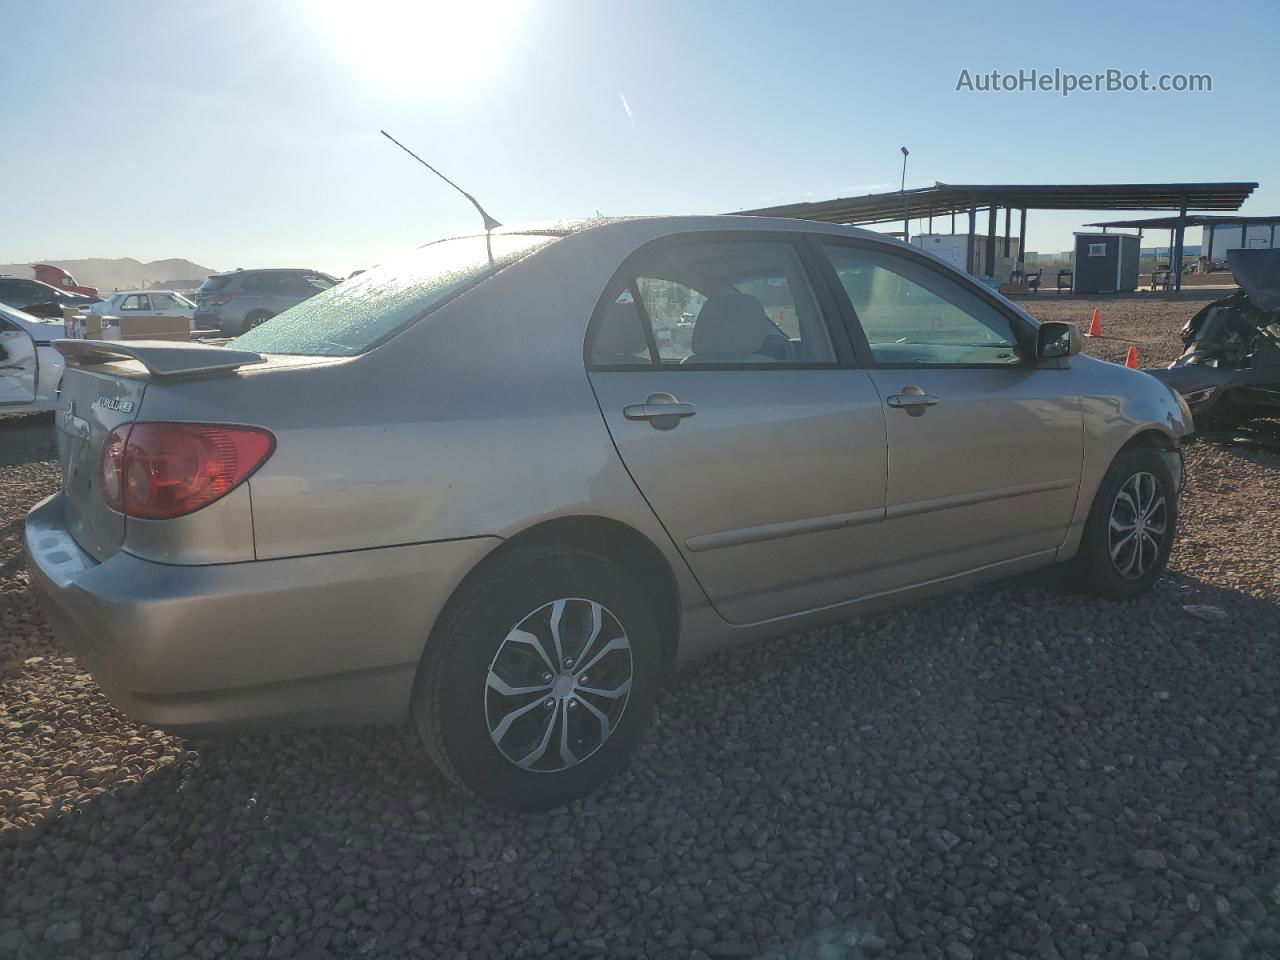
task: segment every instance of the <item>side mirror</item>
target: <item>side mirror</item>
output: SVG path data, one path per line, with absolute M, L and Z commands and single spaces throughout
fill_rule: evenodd
M 1036 346 L 1037 359 L 1046 360 L 1071 357 L 1081 352 L 1082 346 L 1082 337 L 1078 326 L 1074 323 L 1057 321 L 1043 321 L 1038 328 Z

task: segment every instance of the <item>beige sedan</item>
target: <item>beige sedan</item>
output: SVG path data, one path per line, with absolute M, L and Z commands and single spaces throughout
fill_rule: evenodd
M 32 571 L 57 630 L 123 711 L 177 732 L 253 730 L 282 725 L 414 721 L 430 756 L 452 780 L 488 801 L 531 810 L 582 796 L 614 771 L 643 730 L 663 678 L 679 662 L 730 646 L 1060 562 L 1072 564 L 1086 589 L 1116 600 L 1141 594 L 1160 576 L 1175 536 L 1187 407 L 1151 376 L 1080 355 L 1073 325 L 1036 322 L 1016 306 L 931 256 L 875 233 L 802 221 L 717 217 L 615 220 L 520 228 L 438 242 L 320 293 L 220 348 L 195 344 L 58 342 L 68 364 L 57 419 L 64 489 L 32 510 L 25 530 Z

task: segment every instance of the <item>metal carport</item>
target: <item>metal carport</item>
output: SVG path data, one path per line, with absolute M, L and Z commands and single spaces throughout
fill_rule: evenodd
M 1255 182 L 993 185 L 936 183 L 933 187 L 735 211 L 739 215 L 771 216 L 850 224 L 874 224 L 903 219 L 903 239 L 909 239 L 909 219 L 952 215 L 951 230 L 955 232 L 955 214 L 967 212 L 971 251 L 979 208 L 988 208 L 987 263 L 994 262 L 998 209 L 1005 209 L 1004 237 L 1006 257 L 1009 253 L 1011 236 L 1011 211 L 1016 208 L 1020 211 L 1018 269 L 1023 268 L 1025 250 L 1026 210 L 1177 210 L 1184 220 L 1188 210 L 1236 211 L 1259 185 Z M 1183 228 L 1178 228 L 1174 259 L 1180 286 Z M 972 272 L 972 253 L 967 267 Z

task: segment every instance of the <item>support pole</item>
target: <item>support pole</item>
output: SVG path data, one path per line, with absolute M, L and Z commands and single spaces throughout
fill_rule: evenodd
M 1270 224 L 1270 238 L 1269 245 L 1271 249 L 1275 249 L 1275 223 Z
M 989 208 L 988 221 L 988 226 L 986 242 L 986 275 L 994 277 L 995 269 L 996 247 L 997 213 L 999 208 L 993 203 Z
M 1004 257 L 1009 258 L 1011 254 L 1011 219 L 1012 207 L 1006 207 L 1005 212 L 1004 235 Z
M 1019 271 L 1023 270 L 1025 263 L 1026 229 L 1026 217 L 1027 211 L 1025 207 L 1020 209 L 1019 240 L 1019 244 L 1017 260 Z
M 1241 234 L 1241 238 L 1240 242 L 1241 248 L 1248 249 L 1247 236 L 1248 225 L 1243 222 L 1240 224 Z
M 954 209 L 951 213 L 951 234 L 954 235 L 956 231 L 955 228 L 955 212 Z
M 1185 230 L 1185 223 L 1187 215 L 1187 207 L 1185 201 L 1180 210 L 1176 231 L 1175 247 L 1171 269 L 1174 273 L 1174 290 L 1181 291 Z
M 1208 250 L 1204 251 L 1204 255 L 1208 258 L 1212 259 L 1213 255 L 1213 251 L 1215 231 L 1215 224 L 1210 223 L 1208 227 Z
M 973 275 L 975 266 L 975 244 L 977 209 L 976 205 L 971 205 L 969 212 L 969 222 L 966 249 L 966 272 Z

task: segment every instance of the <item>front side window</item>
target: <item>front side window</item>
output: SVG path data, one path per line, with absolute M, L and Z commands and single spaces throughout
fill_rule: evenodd
M 1011 365 L 1023 362 L 1019 340 L 1011 319 L 962 285 L 933 269 L 900 256 L 861 248 L 826 245 L 822 246 L 831 263 L 867 339 L 873 359 L 880 365 L 938 365 L 961 366 Z
M 701 241 L 666 245 L 633 259 L 612 285 L 617 292 L 598 315 L 591 352 L 592 363 L 602 366 L 643 366 L 655 363 L 663 367 L 811 365 L 833 365 L 836 359 L 826 325 L 811 292 L 798 256 L 791 244 L 779 242 Z

